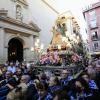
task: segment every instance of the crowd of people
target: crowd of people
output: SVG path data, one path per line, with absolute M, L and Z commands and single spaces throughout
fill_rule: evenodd
M 11 63 L 3 66 L 0 66 L 0 100 L 99 100 L 100 98 L 100 71 L 95 70 L 96 66 L 96 63 L 92 61 L 77 77 L 72 76 L 72 74 L 66 69 L 64 69 L 60 70 L 60 74 L 59 76 L 52 72 L 51 73 L 44 71 L 40 73 L 37 73 L 37 69 L 32 66 L 27 66 L 27 64 L 22 64 L 24 63 L 18 64 Z

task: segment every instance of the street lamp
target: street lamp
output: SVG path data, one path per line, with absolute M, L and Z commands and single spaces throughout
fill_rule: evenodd
M 58 45 L 58 50 L 61 50 L 61 45 Z
M 44 46 L 42 43 L 40 47 L 41 49 L 42 50 L 43 50 Z
M 41 55 L 43 51 L 44 47 L 44 45 L 42 44 L 40 44 L 40 40 L 38 38 L 34 44 L 34 47 L 31 47 L 31 53 L 32 51 L 36 62 L 38 62 Z
M 31 47 L 31 51 L 34 51 L 34 49 L 35 48 Z

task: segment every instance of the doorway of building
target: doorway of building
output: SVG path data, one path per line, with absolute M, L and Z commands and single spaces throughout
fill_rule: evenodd
M 15 38 L 14 38 L 10 40 L 8 44 L 8 61 L 12 62 L 16 62 L 18 60 L 20 62 L 24 61 L 23 60 L 23 45 L 20 40 L 19 40 Z

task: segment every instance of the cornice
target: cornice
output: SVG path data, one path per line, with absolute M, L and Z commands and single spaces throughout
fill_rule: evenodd
M 45 0 L 40 0 L 44 3 L 52 10 L 57 14 L 59 14 L 59 12 L 55 9 Z
M 31 34 L 28 33 L 28 35 L 26 31 L 26 33 L 24 32 L 22 32 L 18 30 L 6 28 L 4 29 L 6 33 L 7 31 L 9 34 L 9 32 L 13 34 L 16 34 L 18 38 L 20 35 L 22 37 L 23 36 L 27 37 L 31 35 Z M 19 35 L 19 33 L 20 33 L 20 34 Z M 38 34 L 37 33 L 37 35 L 38 35 Z
M 41 31 L 39 27 L 37 25 L 33 24 L 32 26 L 28 24 L 22 22 L 12 18 L 3 16 L 0 16 L 0 21 L 3 21 L 14 24 L 18 26 L 25 27 L 23 28 L 29 29 L 35 32 L 40 32 Z
M 83 9 L 83 13 L 84 13 L 89 11 L 100 7 L 100 2 L 97 3 L 92 5 L 93 6 L 88 8 L 84 10 Z
M 28 2 L 27 4 L 26 0 L 18 0 L 18 1 L 27 6 L 28 6 Z
M 28 6 L 28 2 L 27 4 L 26 0 L 10 0 L 14 2 L 19 2 L 26 6 Z

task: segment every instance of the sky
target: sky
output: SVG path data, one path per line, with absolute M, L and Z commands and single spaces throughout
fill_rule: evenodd
M 96 2 L 100 1 L 100 0 L 83 0 L 84 4 L 85 5 L 92 4 Z
M 75 17 L 79 24 L 81 28 L 80 31 L 82 35 L 84 41 L 85 40 L 88 38 L 86 32 L 85 31 L 86 27 L 86 23 L 84 19 L 83 15 L 82 11 L 83 13 L 83 9 L 84 9 L 89 6 L 89 5 L 99 1 L 100 0 L 44 0 L 46 1 L 55 9 L 60 13 L 60 14 L 69 10 L 70 10 Z
M 100 1 L 100 0 L 45 0 L 48 4 L 52 6 L 55 10 L 61 14 L 62 13 L 70 10 L 76 19 L 80 27 L 80 32 L 82 35 L 84 41 L 88 38 L 85 29 L 86 31 L 86 24 L 85 20 L 83 16 L 83 9 L 84 9 L 89 5 L 94 3 L 98 1 Z M 53 23 L 55 23 L 55 21 L 58 15 L 54 12 L 53 11 L 53 10 L 48 9 L 48 7 L 44 2 L 43 4 L 42 0 L 28 0 L 31 6 L 30 6 L 32 13 L 33 18 L 36 19 L 37 26 L 38 24 L 41 29 L 41 37 L 40 35 L 41 39 L 40 38 L 41 42 L 45 43 L 46 40 L 44 38 L 46 33 L 47 34 L 51 34 L 51 30 L 49 29 L 52 29 Z M 52 38 L 51 36 L 49 40 L 47 39 L 49 38 L 46 38 L 48 42 L 49 41 L 51 41 L 51 37 Z M 37 7 L 41 7 L 39 8 L 37 10 Z M 45 13 L 44 15 L 41 13 Z M 37 17 L 38 16 L 40 17 Z M 43 20 L 44 19 L 46 20 Z

